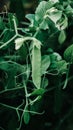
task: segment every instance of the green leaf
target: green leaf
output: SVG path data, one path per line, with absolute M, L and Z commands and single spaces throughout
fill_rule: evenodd
M 49 1 L 54 3 L 55 4 L 59 2 L 59 0 L 49 0 Z
M 64 53 L 64 57 L 66 61 L 71 62 L 73 63 L 73 44 L 71 45 L 66 49 Z
M 43 19 L 45 15 L 47 10 L 50 8 L 51 8 L 52 5 L 51 2 L 42 1 L 42 3 L 41 1 L 37 8 L 35 12 L 35 17 L 36 21 L 42 22 Z
M 65 10 L 66 13 L 69 14 L 73 14 L 73 9 L 69 4 Z
M 37 40 L 36 39 L 33 43 L 32 54 L 32 79 L 35 86 L 39 89 L 41 84 L 41 46 L 39 41 Z
M 46 19 L 42 21 L 40 25 L 40 29 L 47 30 L 45 29 L 49 29 L 48 23 Z
M 24 66 L 19 64 L 15 62 L 7 61 L 3 61 L 1 62 L 0 63 L 0 69 L 4 71 L 5 71 L 6 75 L 7 75 L 6 80 L 6 84 L 4 85 L 8 88 L 6 89 L 10 89 L 18 86 L 16 86 L 16 83 L 20 83 L 19 82 L 18 79 L 19 81 L 19 76 L 17 74 L 21 75 L 22 73 L 22 78 L 24 76 L 25 81 L 26 80 L 29 78 L 30 70 L 29 65 L 28 67 L 28 71 L 26 65 L 24 65 Z M 25 72 L 25 74 L 23 75 L 23 72 Z M 18 78 L 15 78 L 16 77 Z M 22 80 L 21 81 L 22 83 Z
M 27 125 L 28 124 L 30 120 L 30 116 L 29 112 L 25 112 L 28 110 L 26 109 L 25 108 L 24 117 L 24 123 Z
M 38 95 L 43 95 L 45 91 L 45 90 L 41 88 L 39 89 L 34 90 L 31 94 L 31 96 L 36 96 L 34 95 L 40 96 Z
M 51 63 L 58 61 L 60 61 L 62 58 L 60 54 L 56 52 L 52 53 L 54 54 L 50 54 Z
M 60 60 L 62 61 L 59 61 L 56 63 L 58 71 L 59 71 L 59 73 L 63 74 L 67 72 L 67 67 L 68 63 L 64 60 Z
M 60 19 L 62 15 L 62 11 L 59 10 L 54 7 L 50 8 L 52 9 L 47 10 L 47 17 L 49 18 L 56 24 L 59 19 L 60 21 Z
M 59 36 L 58 40 L 60 44 L 63 44 L 66 39 L 66 34 L 64 30 L 62 30 L 59 35 Z
M 28 14 L 25 16 L 31 23 L 32 25 L 35 21 L 35 15 L 33 14 Z
M 62 17 L 57 23 L 56 26 L 59 30 L 63 30 L 67 28 L 68 26 L 68 19 L 66 15 L 64 13 Z
M 50 61 L 50 56 L 49 55 L 45 55 L 43 56 L 42 57 L 42 61 L 41 65 L 42 63 L 41 69 L 41 73 L 42 75 L 45 74 L 46 71 L 49 67 L 51 62 Z
M 63 22 L 61 24 L 61 30 L 66 29 L 68 26 L 68 19 L 66 15 L 65 18 Z
M 36 27 L 34 28 L 38 27 L 38 24 L 35 19 L 35 15 L 33 14 L 27 14 L 26 17 L 30 22 L 29 28 L 30 27 L 31 28 L 32 27 Z

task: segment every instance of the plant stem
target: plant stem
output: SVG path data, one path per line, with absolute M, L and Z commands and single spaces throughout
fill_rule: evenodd
M 16 35 L 18 35 L 18 33 L 16 21 L 14 15 L 13 17 L 14 27 Z
M 18 107 L 14 107 L 3 103 L 0 103 L 0 105 L 5 107 L 16 111 L 19 106 Z M 44 111 L 41 113 L 38 112 L 25 110 L 25 112 L 28 112 L 34 114 L 40 115 L 44 114 Z M 23 112 L 24 110 L 20 108 L 18 110 Z
M 9 40 L 7 42 L 0 46 L 0 50 L 1 49 L 6 46 L 11 42 L 18 36 L 16 35 L 14 36 Z

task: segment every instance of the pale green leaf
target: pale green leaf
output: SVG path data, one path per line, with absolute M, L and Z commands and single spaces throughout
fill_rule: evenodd
M 45 93 L 45 90 L 41 88 L 39 89 L 34 90 L 31 94 L 31 96 L 42 95 Z
M 49 55 L 46 55 L 42 56 L 42 62 L 41 73 L 42 75 L 46 73 L 46 71 L 49 67 L 51 62 L 50 61 L 50 56 Z
M 57 62 L 56 61 L 57 68 L 59 73 L 63 74 L 67 72 L 67 67 L 68 63 L 64 60 L 62 60 Z
M 35 14 L 28 14 L 25 16 L 30 22 L 29 27 L 38 27 L 38 24 L 35 19 Z
M 71 45 L 66 49 L 64 53 L 64 57 L 66 61 L 71 62 L 73 63 L 73 44 Z
M 64 30 L 63 29 L 60 33 L 58 40 L 60 44 L 63 44 L 66 39 L 66 34 Z
M 71 14 L 72 13 L 73 15 L 73 9 L 69 4 L 65 10 L 67 14 Z
M 33 14 L 27 14 L 25 17 L 32 23 L 35 21 L 35 15 Z
M 61 19 L 62 13 L 63 12 L 59 10 L 54 7 L 50 8 L 52 9 L 47 10 L 47 17 L 49 18 L 56 24 L 57 21 Z
M 29 112 L 26 112 L 27 108 L 24 113 L 24 123 L 27 124 L 29 123 L 30 119 L 30 117 Z
M 54 3 L 55 4 L 59 2 L 59 0 L 49 0 L 49 1 Z
M 41 1 L 43 2 L 40 2 L 39 6 L 37 8 L 35 13 L 35 17 L 36 21 L 37 21 L 41 22 L 43 19 L 45 15 L 47 10 L 50 8 L 51 8 L 52 5 L 51 2 Z
M 67 28 L 68 26 L 68 19 L 65 15 L 65 18 L 61 25 L 61 30 L 63 30 Z
M 57 23 L 56 26 L 59 30 L 63 30 L 67 28 L 68 26 L 68 19 L 66 15 L 64 13 L 62 17 Z
M 45 29 L 49 29 L 48 23 L 46 19 L 45 19 L 41 22 L 40 27 L 40 29 L 47 30 Z

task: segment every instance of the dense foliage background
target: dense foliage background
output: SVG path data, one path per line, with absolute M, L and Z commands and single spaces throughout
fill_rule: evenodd
M 32 1 L 26 0 L 11 0 L 9 1 L 2 1 L 5 3 L 1 3 L 0 24 L 0 130 L 24 130 L 22 129 L 28 130 L 32 129 L 43 130 L 73 130 L 73 0 L 45 0 L 47 1 L 39 0 Z

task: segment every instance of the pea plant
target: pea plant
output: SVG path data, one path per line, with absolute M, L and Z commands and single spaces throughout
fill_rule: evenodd
M 34 120 L 43 118 L 44 122 L 42 126 L 40 125 L 38 129 L 47 130 L 47 128 L 51 130 L 57 130 L 64 129 L 60 127 L 62 127 L 63 123 L 69 119 L 73 111 L 72 98 L 71 99 L 67 91 L 71 89 L 73 91 L 72 87 L 73 83 L 72 81 L 73 79 L 72 69 L 73 61 L 73 38 L 71 33 L 73 33 L 73 0 L 53 0 L 43 1 L 43 0 L 39 2 L 34 13 L 27 14 L 23 20 L 19 20 L 18 18 L 21 14 L 9 12 L 2 12 L 0 15 L 0 74 L 1 72 L 0 79 L 0 117 L 2 118 L 1 123 L 0 130 L 14 130 L 33 129 Z M 65 112 L 66 106 L 67 108 L 67 112 Z M 58 120 L 56 122 L 52 119 L 55 118 L 54 120 Z M 35 122 L 35 129 L 37 125 Z M 48 114 L 48 117 L 45 116 Z M 71 32 L 69 33 L 69 29 Z M 42 120 L 40 124 L 43 122 Z

